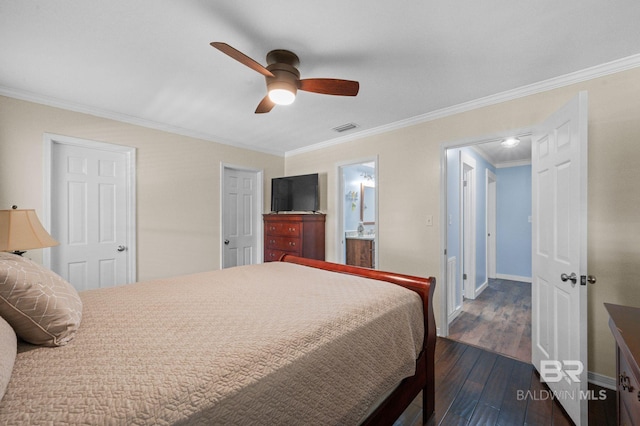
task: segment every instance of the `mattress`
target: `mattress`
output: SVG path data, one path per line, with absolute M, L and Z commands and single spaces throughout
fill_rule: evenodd
M 80 293 L 84 307 L 81 325 L 74 340 L 66 346 L 51 348 L 19 343 L 17 358 L 7 391 L 0 404 L 0 424 L 125 424 L 130 425 L 199 424 L 245 425 L 250 424 L 357 424 L 380 397 L 415 371 L 415 361 L 420 353 L 424 335 L 422 305 L 418 294 L 388 283 L 281 262 L 275 262 L 184 276 Z

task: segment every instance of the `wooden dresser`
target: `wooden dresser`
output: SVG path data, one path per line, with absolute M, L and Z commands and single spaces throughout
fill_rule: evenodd
M 312 259 L 325 260 L 325 221 L 326 215 L 322 214 L 264 214 L 264 262 L 276 261 L 285 253 Z
M 629 307 L 605 303 L 605 306 L 609 313 L 610 317 L 609 325 L 616 341 L 616 347 L 617 361 L 616 359 L 618 425 L 640 425 L 640 308 Z

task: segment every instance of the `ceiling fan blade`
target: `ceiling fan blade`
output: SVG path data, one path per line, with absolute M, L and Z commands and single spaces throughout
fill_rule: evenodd
M 359 89 L 359 83 L 356 81 L 336 79 L 318 78 L 313 78 L 309 79 L 303 79 L 298 81 L 298 89 L 305 91 L 323 94 L 345 96 L 357 96 Z
M 275 103 L 270 99 L 268 95 L 266 95 L 259 104 L 255 111 L 256 114 L 267 113 L 271 111 L 275 105 Z
M 275 77 L 272 73 L 259 63 L 244 54 L 236 49 L 225 43 L 221 42 L 211 42 L 210 45 L 224 53 L 243 64 L 267 77 Z

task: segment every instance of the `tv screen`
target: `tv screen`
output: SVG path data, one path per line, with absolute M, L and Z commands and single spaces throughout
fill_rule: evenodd
M 272 178 L 271 207 L 272 212 L 295 211 L 309 211 L 316 212 L 319 208 L 318 185 L 318 174 L 313 174 L 276 178 Z

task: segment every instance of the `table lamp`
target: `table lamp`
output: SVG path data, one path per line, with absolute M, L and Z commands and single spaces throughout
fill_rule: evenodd
M 0 251 L 10 252 L 21 256 L 26 250 L 42 248 L 54 246 L 59 244 L 44 228 L 33 209 L 17 209 L 17 205 L 9 210 L 0 210 Z

